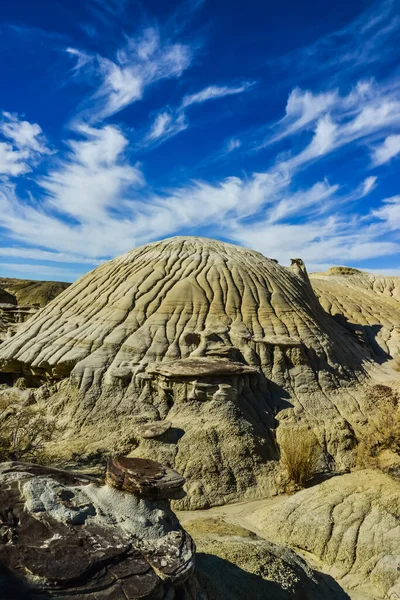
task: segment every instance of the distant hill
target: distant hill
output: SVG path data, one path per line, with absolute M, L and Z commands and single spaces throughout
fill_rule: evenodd
M 42 307 L 55 298 L 60 293 L 68 287 L 71 283 L 52 281 L 40 281 L 10 278 L 0 278 L 0 302 L 15 304 L 22 306 L 38 305 Z M 13 296 L 15 300 L 13 302 Z

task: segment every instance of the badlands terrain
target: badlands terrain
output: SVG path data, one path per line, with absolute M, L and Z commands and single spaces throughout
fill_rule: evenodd
M 267 599 L 400 598 L 400 485 L 399 480 L 400 278 L 379 276 L 344 267 L 309 275 L 300 258 L 287 267 L 252 250 L 205 238 L 177 237 L 143 246 L 101 265 L 71 285 L 0 280 L 0 431 L 4 464 L 0 466 L 0 556 L 5 572 L 0 574 L 0 598 L 120 598 Z M 304 479 L 292 478 L 290 467 L 302 448 L 313 465 Z M 7 441 L 14 441 L 7 454 Z

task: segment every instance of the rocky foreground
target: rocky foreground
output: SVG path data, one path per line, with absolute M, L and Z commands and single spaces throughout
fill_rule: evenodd
M 213 519 L 197 524 L 195 520 L 189 524 L 199 542 L 199 551 L 195 562 L 195 545 L 190 535 L 183 529 L 169 505 L 169 499 L 182 493 L 183 478 L 175 472 L 149 460 L 121 458 L 109 462 L 105 483 L 92 476 L 36 465 L 13 462 L 0 464 L 0 513 L 1 517 L 0 564 L 0 597 L 4 600 L 39 600 L 68 598 L 72 600 L 194 600 L 257 599 L 273 598 L 277 600 L 339 600 L 348 596 L 330 578 L 314 571 L 293 551 L 258 537 L 243 528 Z

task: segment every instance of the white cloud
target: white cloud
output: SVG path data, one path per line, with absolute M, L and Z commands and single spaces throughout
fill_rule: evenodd
M 101 264 L 100 261 L 93 259 L 88 259 L 79 255 L 46 251 L 34 248 L 0 247 L 0 256 L 7 257 L 28 259 L 31 260 L 39 260 L 51 262 L 64 263 Z
M 69 47 L 66 52 L 78 58 L 75 70 L 89 71 L 91 75 L 100 80 L 100 84 L 92 99 L 96 105 L 85 113 L 85 117 L 90 120 L 103 119 L 117 113 L 130 104 L 142 98 L 146 87 L 162 79 L 179 77 L 190 65 L 192 55 L 190 47 L 186 45 L 167 41 L 163 44 L 157 29 L 148 27 L 139 38 L 129 38 L 125 46 L 118 51 L 115 59 L 111 60 L 100 55 L 90 56 L 83 52 Z
M 340 96 L 337 90 L 315 94 L 308 90 L 295 89 L 289 96 L 285 117 L 270 126 L 270 133 L 261 143 L 257 142 L 256 149 L 260 150 L 288 137 L 313 129 L 314 135 L 309 145 L 295 157 L 287 162 L 293 167 L 304 164 L 309 161 L 327 154 L 345 145 L 358 141 L 365 143 L 375 139 L 376 135 L 400 126 L 400 96 L 396 85 L 378 86 L 373 82 L 360 80 L 346 96 Z M 392 152 L 397 154 L 400 143 L 396 136 L 390 136 L 388 145 L 377 150 L 379 157 L 385 157 Z
M 307 263 L 316 263 L 320 261 L 335 263 L 339 262 L 357 261 L 386 256 L 400 252 L 400 243 L 382 240 L 388 229 L 382 228 L 379 232 L 376 228 L 370 229 L 358 220 L 351 219 L 350 224 L 329 216 L 324 219 L 316 219 L 303 224 L 271 224 L 265 221 L 249 226 L 239 224 L 233 229 L 231 237 L 242 244 L 255 248 L 266 255 L 278 258 L 280 262 L 288 263 L 293 256 L 299 256 Z
M 372 212 L 372 216 L 385 222 L 387 228 L 391 230 L 400 230 L 400 195 L 399 195 L 386 199 L 382 203 L 382 207 Z
M 382 144 L 374 149 L 373 156 L 373 161 L 375 165 L 381 165 L 389 161 L 400 153 L 400 134 L 388 136 Z
M 328 211 L 331 207 L 329 201 L 339 189 L 338 185 L 331 186 L 327 181 L 315 183 L 310 189 L 293 193 L 276 200 L 268 213 L 267 220 L 270 223 L 286 220 L 291 217 L 301 214 L 303 217 L 312 214 L 316 215 Z
M 163 141 L 169 138 L 184 130 L 188 127 L 188 122 L 184 113 L 182 112 L 175 114 L 167 111 L 163 111 L 157 115 L 151 128 L 145 139 L 145 142 Z
M 0 175 L 11 176 L 15 177 L 23 174 L 31 170 L 31 168 L 28 162 L 29 156 L 29 152 L 25 151 L 14 150 L 11 144 L 3 142 L 0 142 Z
M 361 193 L 361 197 L 363 197 L 369 194 L 376 186 L 377 177 L 375 176 L 369 176 L 363 181 L 362 186 Z
M 152 125 L 150 130 L 145 136 L 142 143 L 144 145 L 151 145 L 156 141 L 160 143 L 184 130 L 188 128 L 189 124 L 185 111 L 186 108 L 193 104 L 203 103 L 209 100 L 216 99 L 235 94 L 241 93 L 249 89 L 254 84 L 247 82 L 238 87 L 218 86 L 210 86 L 199 92 L 185 97 L 179 107 L 173 111 L 169 108 L 162 111 L 157 115 Z M 234 149 L 240 145 L 240 140 L 232 140 L 236 145 L 227 150 L 228 152 Z
M 22 175 L 30 171 L 41 155 L 50 153 L 45 138 L 39 125 L 34 123 L 19 119 L 17 115 L 6 112 L 3 112 L 0 121 L 0 134 L 8 141 L 0 141 L 0 175 L 7 177 L 14 177 Z
M 18 273 L 33 279 L 49 278 L 50 277 L 58 280 L 62 280 L 62 278 L 71 280 L 76 278 L 77 272 L 72 269 L 64 268 L 58 266 L 56 267 L 51 267 L 38 264 L 7 263 L 0 263 L 0 268 L 12 273 Z
M 231 152 L 237 149 L 241 146 L 241 142 L 240 139 L 233 137 L 228 142 L 226 146 L 226 152 Z
M 50 152 L 47 146 L 47 143 L 41 128 L 38 124 L 19 119 L 18 116 L 7 112 L 3 112 L 3 119 L 0 123 L 0 133 L 5 137 L 11 141 L 13 145 L 20 149 L 24 149 L 41 154 L 46 154 Z
M 286 114 L 284 118 L 276 124 L 280 132 L 269 141 L 277 141 L 284 138 L 313 124 L 320 116 L 325 114 L 338 103 L 339 96 L 337 90 L 315 94 L 308 90 L 304 91 L 296 87 L 289 95 L 286 107 Z
M 191 105 L 205 102 L 214 99 L 220 98 L 245 92 L 253 86 L 255 82 L 246 82 L 238 86 L 234 87 L 224 86 L 218 86 L 212 85 L 196 93 L 185 96 L 182 101 L 181 108 L 186 108 Z
M 125 190 L 129 187 L 141 187 L 144 183 L 143 177 L 138 165 L 131 165 L 123 161 L 121 157 L 128 143 L 121 131 L 116 127 L 108 125 L 101 128 L 97 128 L 81 125 L 77 131 L 84 139 L 68 141 L 70 151 L 60 164 L 39 182 L 42 187 L 47 193 L 47 202 L 49 206 L 62 213 L 70 215 L 83 221 L 93 221 L 103 219 L 108 210 L 116 207 L 116 199 L 121 201 Z

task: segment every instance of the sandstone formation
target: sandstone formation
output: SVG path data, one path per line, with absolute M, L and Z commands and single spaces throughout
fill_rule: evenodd
M 4 278 L 0 278 L 0 343 L 15 334 L 19 326 L 36 313 L 39 308 L 44 306 L 58 295 L 62 291 L 67 288 L 69 284 L 60 282 L 34 281 Z
M 194 575 L 194 545 L 190 537 L 180 526 L 167 500 L 148 493 L 145 498 L 102 484 L 94 477 L 41 466 L 14 462 L 0 464 L 0 597 L 4 600 L 41 600 L 46 598 L 80 600 L 124 600 L 128 599 L 169 600 L 183 598 L 190 600 L 207 600 Z M 137 475 L 143 475 L 143 469 L 136 464 Z
M 136 458 L 117 457 L 111 459 L 108 463 L 106 477 L 106 483 L 110 484 L 114 488 L 127 491 L 139 497 L 144 498 L 163 499 L 180 497 L 185 480 L 177 472 L 154 461 L 148 459 Z
M 316 299 L 302 260 L 294 258 L 292 268 L 284 267 L 254 251 L 209 239 L 177 237 L 143 246 L 106 263 L 78 280 L 28 321 L 21 331 L 0 346 L 0 369 L 15 380 L 22 377 L 33 388 L 35 401 L 59 422 L 61 434 L 53 449 L 59 456 L 97 461 L 111 450 L 137 457 L 146 456 L 178 470 L 186 478 L 187 497 L 178 501 L 180 507 L 203 507 L 247 496 L 272 494 L 276 489 L 278 451 L 275 434 L 276 427 L 292 427 L 300 423 L 312 428 L 321 446 L 325 466 L 341 469 L 351 464 L 356 429 L 365 419 L 361 383 L 365 382 L 367 362 L 373 360 L 370 350 L 327 314 Z M 167 421 L 172 425 L 154 437 L 142 434 L 148 426 Z
M 298 551 L 303 551 L 312 564 L 320 565 L 328 572 L 355 597 L 371 598 L 375 600 L 400 597 L 400 483 L 383 474 L 373 470 L 355 472 L 335 477 L 323 483 L 300 492 L 273 507 L 260 508 L 248 517 L 268 539 L 287 545 Z
M 302 558 L 289 549 L 261 538 L 242 527 L 228 522 L 221 518 L 207 518 L 205 519 L 188 521 L 184 526 L 195 540 L 197 549 L 196 564 L 196 572 L 202 587 L 206 592 L 209 600 L 268 600 L 348 600 L 348 595 L 329 577 L 312 570 Z
M 313 288 L 323 307 L 339 323 L 352 334 L 357 336 L 361 343 L 370 348 L 376 358 L 381 361 L 390 358 L 400 361 L 400 277 L 381 276 L 343 267 L 337 267 L 329 270 L 325 273 L 315 273 L 310 275 Z

